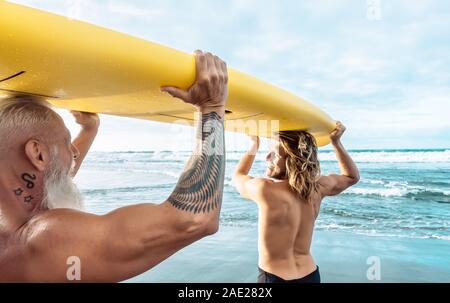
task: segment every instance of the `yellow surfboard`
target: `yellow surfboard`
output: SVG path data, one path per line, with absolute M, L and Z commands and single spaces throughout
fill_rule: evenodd
M 194 107 L 160 92 L 160 87 L 167 85 L 188 88 L 195 81 L 195 60 L 193 55 L 178 51 L 167 47 L 79 21 L 0 0 L 0 94 L 21 93 L 38 95 L 46 98 L 57 107 L 83 111 L 173 123 L 193 123 Z M 298 96 L 248 75 L 229 68 L 229 98 L 227 103 L 226 126 L 227 130 L 249 133 L 269 137 L 273 130 L 307 130 L 315 136 L 320 147 L 329 143 L 329 133 L 335 128 L 335 123 L 326 113 Z

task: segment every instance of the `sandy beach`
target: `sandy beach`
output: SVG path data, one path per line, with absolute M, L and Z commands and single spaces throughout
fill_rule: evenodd
M 416 239 L 374 236 L 357 235 L 349 233 L 326 231 L 316 231 L 313 246 L 313 254 L 321 272 L 322 282 L 338 283 L 343 282 L 369 283 L 380 282 L 450 282 L 450 272 L 448 254 L 450 250 L 450 243 L 444 240 L 436 239 Z M 240 282 L 249 283 L 256 282 L 257 274 L 257 232 L 255 228 L 223 227 L 218 234 L 205 239 L 179 252 L 152 270 L 127 282 L 163 282 L 196 283 L 205 282 L 210 283 Z M 367 259 L 372 256 L 378 257 L 380 261 L 381 278 L 379 281 L 367 279 L 367 271 L 371 265 L 366 264 Z M 433 251 L 428 250 L 429 241 L 433 241 Z

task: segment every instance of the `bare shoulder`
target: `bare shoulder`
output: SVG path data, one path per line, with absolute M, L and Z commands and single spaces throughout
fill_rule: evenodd
M 202 237 L 204 224 L 199 223 L 178 210 L 167 203 L 156 205 L 147 203 L 120 208 L 102 216 L 66 209 L 50 210 L 37 214 L 24 225 L 12 236 L 13 240 L 8 243 L 8 256 L 4 253 L 5 259 L 0 254 L 0 270 L 3 274 L 5 268 L 11 272 L 5 279 L 11 281 L 67 282 L 67 271 L 70 267 L 69 263 L 77 260 L 82 268 L 82 281 L 105 282 L 115 282 L 122 281 L 145 271 L 155 266 L 181 248 Z M 12 255 L 16 264 L 20 264 L 21 268 L 19 274 L 16 267 L 6 268 L 4 260 L 11 259 Z M 14 241 L 14 245 L 9 244 Z
M 263 194 L 267 194 L 271 192 L 273 189 L 276 183 L 272 180 L 267 178 L 255 178 L 249 181 L 248 182 L 248 186 L 252 187 L 253 189 L 258 191 Z
M 69 209 L 55 209 L 42 212 L 37 214 L 33 217 L 18 231 L 18 235 L 26 243 L 34 243 L 36 239 L 44 240 L 50 237 L 56 237 L 59 235 L 64 235 L 64 237 L 70 236 L 79 232 L 87 229 L 91 232 L 93 232 L 92 227 L 97 226 L 102 217 L 88 213 Z
M 256 186 L 257 187 L 262 188 L 266 186 L 269 186 L 275 183 L 273 180 L 266 178 L 253 178 L 253 179 L 248 181 L 252 186 Z
M 104 233 L 101 222 L 103 217 L 79 211 L 67 209 L 56 209 L 43 212 L 36 215 L 19 230 L 17 236 L 23 244 L 23 249 L 35 256 L 46 255 L 51 249 L 57 249 L 60 251 L 67 251 L 76 246 L 76 244 L 81 245 L 85 244 L 89 239 L 93 239 L 100 234 Z
M 35 215 L 20 228 L 9 237 L 7 248 L 0 256 L 0 263 L 1 271 L 5 274 L 2 278 L 6 281 L 35 281 L 50 282 L 67 281 L 66 277 L 67 261 L 70 256 L 77 256 L 84 257 L 83 246 L 84 248 L 89 238 L 90 243 L 99 234 L 93 223 L 98 221 L 93 218 L 98 216 L 66 209 L 41 212 Z M 89 221 L 93 224 L 85 224 Z
M 33 281 L 46 281 L 50 282 L 57 281 L 66 281 L 67 262 L 74 257 L 88 264 L 92 264 L 91 260 L 99 258 L 103 253 L 101 250 L 92 248 L 102 246 L 100 242 L 103 238 L 101 235 L 105 233 L 104 225 L 100 224 L 102 217 L 78 211 L 66 209 L 59 209 L 42 212 L 36 215 L 19 230 L 16 235 L 19 245 L 17 251 L 23 260 L 21 260 L 25 266 L 26 280 Z
M 279 195 L 280 185 L 272 180 L 267 178 L 255 178 L 247 182 L 247 186 L 248 190 L 251 195 L 253 200 L 259 204 L 262 203 L 267 203 L 273 200 L 272 198 L 277 195 Z

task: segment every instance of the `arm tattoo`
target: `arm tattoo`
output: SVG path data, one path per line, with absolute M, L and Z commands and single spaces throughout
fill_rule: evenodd
M 201 125 L 198 130 L 198 139 L 201 144 L 198 149 L 189 160 L 180 178 L 174 191 L 167 200 L 175 207 L 182 210 L 194 213 L 207 213 L 221 206 L 224 185 L 225 159 L 224 121 L 215 111 L 207 114 L 203 114 L 201 118 Z

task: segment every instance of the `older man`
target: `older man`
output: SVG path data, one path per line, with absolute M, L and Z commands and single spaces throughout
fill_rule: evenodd
M 187 245 L 217 231 L 223 191 L 225 162 L 224 125 L 225 104 L 227 96 L 227 68 L 223 61 L 209 53 L 196 51 L 197 80 L 187 91 L 172 87 L 164 87 L 162 90 L 195 106 L 201 114 L 196 151 L 189 160 L 172 194 L 161 204 L 138 204 L 118 209 L 103 216 L 98 216 L 80 211 L 81 197 L 71 178 L 77 171 L 95 136 L 98 120 L 95 115 L 75 113 L 77 120 L 82 126 L 82 134 L 72 142 L 70 135 L 62 120 L 45 102 L 29 97 L 14 97 L 0 102 L 0 281 L 31 281 L 64 282 L 74 278 L 68 272 L 68 266 L 74 259 L 79 261 L 80 273 L 76 278 L 86 281 L 120 281 L 145 272 Z

